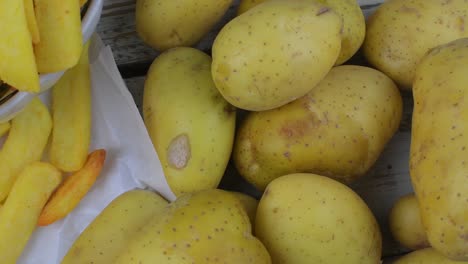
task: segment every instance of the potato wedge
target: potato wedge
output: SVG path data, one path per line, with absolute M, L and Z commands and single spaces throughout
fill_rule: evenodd
M 70 68 L 76 65 L 80 57 L 83 45 L 82 40 L 81 26 L 80 7 L 79 1 L 73 0 L 35 0 L 36 17 L 41 38 L 40 42 L 34 46 L 38 71 L 41 73 L 48 73 L 60 71 Z
M 0 263 L 5 264 L 15 263 L 21 254 L 36 226 L 37 220 L 42 209 L 53 191 L 61 182 L 62 176 L 60 171 L 50 164 L 41 162 L 33 162 L 25 167 L 19 175 L 17 180 L 14 185 L 11 192 L 2 209 L 0 220 Z
M 0 137 L 2 137 L 6 134 L 7 134 L 11 127 L 11 126 L 10 122 L 3 122 L 5 123 L 0 123 Z
M 84 47 L 82 55 L 78 64 L 71 69 L 67 71 L 64 75 L 52 89 L 52 109 L 53 125 L 50 152 L 50 161 L 53 165 L 62 170 L 68 172 L 72 172 L 77 171 L 83 167 L 87 157 L 89 148 L 91 133 L 91 92 L 90 75 L 88 53 L 89 41 Z
M 35 97 L 26 107 L 22 112 L 12 119 L 10 132 L 0 152 L 0 202 L 6 198 L 20 171 L 27 165 L 32 162 L 40 160 L 49 138 L 52 126 L 52 121 L 49 111 L 45 105 L 41 102 L 39 98 Z
M 77 172 L 69 176 L 53 195 L 44 208 L 38 220 L 38 226 L 45 226 L 54 223 L 54 222 L 63 218 L 75 208 L 93 185 L 100 173 L 104 164 L 106 155 L 106 151 L 102 149 L 98 149 L 90 154 L 83 168 Z
M 24 0 L 24 5 L 27 22 L 28 28 L 31 35 L 33 45 L 34 44 L 38 44 L 40 41 L 40 36 L 38 27 L 35 13 L 33 0 Z
M 39 76 L 37 71 L 37 67 L 33 50 L 32 41 L 27 22 L 24 5 L 24 1 L 0 1 L 0 30 L 2 39 L 0 42 L 0 79 L 9 85 L 21 91 L 36 92 L 40 90 Z

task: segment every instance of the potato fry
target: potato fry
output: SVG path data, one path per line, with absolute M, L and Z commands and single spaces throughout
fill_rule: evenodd
M 41 38 L 40 42 L 34 46 L 38 71 L 41 73 L 47 73 L 61 71 L 75 66 L 79 60 L 83 45 L 82 40 L 81 28 L 80 5 L 79 1 L 73 0 L 35 0 L 36 17 Z
M 52 108 L 53 126 L 50 153 L 50 161 L 53 165 L 62 170 L 68 172 L 73 172 L 82 168 L 86 160 L 88 153 L 90 141 L 91 127 L 91 90 L 88 51 L 89 41 L 84 47 L 82 55 L 78 64 L 66 72 L 56 85 L 52 88 Z
M 28 164 L 35 161 L 39 161 L 47 144 L 52 127 L 52 120 L 48 108 L 41 102 L 39 98 L 35 97 L 25 108 L 25 109 L 12 119 L 10 132 L 0 152 L 0 201 L 3 201 L 7 196 L 17 177 L 19 172 Z
M 11 126 L 10 122 L 3 122 L 5 123 L 0 123 L 0 137 L 2 137 L 10 130 Z
M 76 207 L 91 188 L 99 175 L 103 167 L 106 155 L 106 151 L 102 149 L 98 149 L 90 154 L 83 168 L 77 172 L 69 176 L 52 196 L 44 208 L 38 220 L 38 226 L 45 226 L 54 223 L 54 222 L 63 218 Z
M 0 1 L 0 30 L 2 39 L 0 42 L 0 79 L 9 85 L 21 91 L 38 92 L 40 88 L 39 76 L 37 70 L 31 36 L 28 28 L 24 5 L 24 1 Z
M 27 22 L 28 28 L 31 35 L 32 40 L 33 44 L 38 44 L 40 41 L 40 36 L 35 13 L 33 0 L 24 0 L 24 5 Z
M 1 211 L 0 224 L 0 263 L 5 264 L 15 263 L 21 254 L 36 226 L 37 220 L 43 207 L 54 190 L 61 182 L 62 176 L 60 171 L 50 164 L 41 162 L 33 162 L 28 165 L 22 170 L 9 195 Z

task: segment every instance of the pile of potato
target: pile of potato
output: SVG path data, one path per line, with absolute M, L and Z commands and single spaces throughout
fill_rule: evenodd
M 394 237 L 413 252 L 399 259 L 397 263 L 468 263 L 468 185 L 466 157 L 468 110 L 468 4 L 465 0 L 388 0 L 366 21 L 356 0 L 295 0 L 241 1 L 237 16 L 225 24 L 215 38 L 210 55 L 192 47 L 215 26 L 232 3 L 227 0 L 182 1 L 137 0 L 136 17 L 137 31 L 146 43 L 161 52 L 149 69 L 144 88 L 144 119 L 170 187 L 177 196 L 175 201 L 165 201 L 154 193 L 127 193 L 118 198 L 83 232 L 65 258 L 64 263 L 342 263 L 380 263 L 382 256 L 382 237 L 377 221 L 365 202 L 347 185 L 366 174 L 374 164 L 400 125 L 403 106 L 399 88 L 412 91 L 415 103 L 412 131 L 410 172 L 415 194 L 396 203 L 389 215 Z M 260 201 L 217 188 L 231 158 L 241 176 L 263 193 Z M 354 65 L 351 59 L 360 49 L 371 66 Z M 236 120 L 241 112 L 246 118 Z

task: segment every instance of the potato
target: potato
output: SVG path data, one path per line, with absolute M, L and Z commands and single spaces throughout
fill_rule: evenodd
M 88 54 L 89 41 L 84 47 L 80 60 L 72 69 L 68 70 L 52 88 L 52 106 L 53 126 L 49 156 L 52 164 L 63 171 L 70 172 L 77 171 L 82 168 L 87 159 L 91 136 L 91 91 L 90 68 Z
M 11 123 L 9 121 L 7 122 L 0 123 L 0 137 L 2 137 L 8 133 L 11 127 Z
M 462 37 L 468 37 L 468 9 L 466 0 L 452 0 L 448 1 L 434 0 L 386 0 L 368 20 L 366 38 L 363 47 L 365 56 L 371 64 L 389 76 L 404 89 L 412 89 L 415 71 L 420 60 L 430 49 L 437 46 Z
M 360 66 L 347 65 L 336 67 L 311 91 L 305 96 L 280 108 L 267 111 L 249 113 L 238 130 L 233 153 L 234 162 L 240 174 L 262 191 L 270 181 L 279 176 L 296 172 L 310 172 L 332 177 L 341 181 L 350 182 L 365 174 L 375 162 L 386 145 L 398 128 L 402 114 L 402 100 L 397 87 L 387 76 L 373 69 Z
M 267 264 L 271 262 L 270 256 L 261 242 L 251 234 L 251 227 L 248 216 L 239 200 L 233 195 L 226 191 L 215 189 L 210 189 L 180 196 L 166 208 L 162 214 L 155 217 L 140 231 L 136 234 L 115 263 L 116 264 L 149 263 L 163 263 L 167 264 L 176 263 L 201 263 L 205 264 L 216 263 L 236 264 L 243 263 Z
M 49 225 L 67 216 L 79 203 L 91 188 L 100 174 L 103 167 L 106 155 L 106 151 L 103 149 L 92 151 L 83 167 L 78 171 L 68 176 L 61 186 L 56 190 L 45 206 L 40 215 L 38 221 L 38 226 L 44 226 Z
M 415 76 L 415 81 L 413 89 L 414 105 L 410 154 L 410 173 L 412 182 L 421 211 L 422 222 L 432 247 L 447 257 L 456 260 L 468 261 L 468 206 L 467 162 L 466 158 L 468 129 L 466 125 L 468 121 L 468 77 L 466 65 L 468 65 L 468 38 L 464 38 L 439 46 L 426 55 L 418 67 Z
M 24 0 L 24 5 L 28 28 L 31 35 L 32 40 L 33 44 L 36 44 L 40 42 L 40 38 L 39 31 L 36 19 L 33 0 Z
M 183 46 L 192 46 L 202 39 L 223 16 L 231 4 L 233 0 L 203 0 L 199 1 L 187 0 L 170 1 L 160 0 L 137 0 L 135 13 L 136 17 L 136 29 L 139 36 L 146 44 L 161 52 L 171 48 Z
M 295 264 L 326 263 L 334 264 L 341 263 L 353 264 L 380 263 L 382 240 L 378 224 L 371 211 L 360 197 L 348 187 L 330 178 L 313 174 L 300 173 L 286 175 L 276 179 L 269 184 L 260 201 L 258 206 L 255 227 L 256 235 L 264 244 L 271 256 L 273 263 Z
M 60 183 L 62 178 L 61 172 L 50 164 L 41 162 L 32 162 L 24 167 L 20 173 L 12 188 L 11 193 L 2 208 L 0 220 L 0 247 L 0 263 L 5 264 L 14 264 L 22 253 L 36 227 L 37 220 L 41 211 L 51 194 Z
M 468 264 L 468 261 L 458 261 L 450 260 L 440 253 L 432 248 L 427 248 L 425 249 L 421 249 L 407 254 L 393 262 L 395 264 Z
M 30 163 L 41 159 L 47 143 L 52 127 L 52 122 L 50 114 L 46 106 L 41 102 L 39 98 L 34 97 L 30 103 L 16 116 L 12 119 L 10 131 L 0 152 L 0 201 L 3 201 L 8 195 L 19 173 L 24 167 Z
M 430 246 L 423 226 L 422 226 L 419 206 L 416 198 L 414 194 L 409 194 L 399 198 L 393 206 L 390 212 L 389 221 L 390 230 L 395 240 L 403 246 L 409 249 L 414 250 L 425 248 Z
M 37 92 L 40 90 L 40 85 L 38 72 L 32 45 L 32 41 L 27 22 L 24 1 L 0 1 L 0 29 L 2 40 L 0 43 L 0 80 L 20 91 Z
M 314 87 L 328 72 L 337 60 L 341 47 L 341 32 L 342 22 L 340 16 L 326 6 L 309 0 L 286 1 L 278 0 L 271 0 L 260 5 L 235 18 L 225 25 L 215 39 L 212 49 L 213 62 L 212 67 L 212 74 L 215 85 L 228 102 L 239 108 L 254 111 L 261 111 L 276 108 L 294 100 L 304 95 Z
M 39 43 L 34 45 L 34 50 L 39 73 L 49 73 L 61 71 L 68 69 L 76 65 L 82 52 L 83 44 L 81 26 L 80 3 L 76 0 L 34 0 L 36 18 L 41 38 Z
M 230 192 L 236 196 L 244 207 L 252 225 L 256 222 L 255 221 L 256 212 L 258 204 L 258 200 L 246 194 L 238 192 Z
M 85 229 L 76 240 L 64 258 L 61 263 L 63 264 L 102 263 L 113 263 L 121 252 L 126 246 L 135 233 L 145 226 L 148 221 L 155 215 L 159 215 L 168 204 L 166 200 L 152 191 L 135 189 L 124 193 L 113 200 Z
M 172 49 L 160 55 L 153 63 L 150 68 L 145 82 L 143 100 L 143 115 L 146 126 L 160 160 L 169 185 L 176 196 L 185 193 L 204 189 L 217 187 L 223 175 L 230 157 L 234 138 L 236 113 L 232 106 L 227 103 L 214 86 L 210 72 L 211 58 L 202 52 L 192 48 L 181 47 Z
M 336 65 L 341 65 L 352 57 L 356 53 L 363 43 L 365 36 L 366 29 L 365 18 L 358 1 L 354 0 L 315 0 L 328 6 L 343 18 L 342 36 L 341 49 L 340 54 L 335 64 Z M 238 8 L 238 13 L 241 14 L 267 0 L 242 0 Z

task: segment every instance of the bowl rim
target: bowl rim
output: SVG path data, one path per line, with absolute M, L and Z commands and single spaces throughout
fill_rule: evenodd
M 36 93 L 32 93 L 23 91 L 18 91 L 12 96 L 0 105 L 0 122 L 6 122 L 10 120 L 24 108 L 33 98 L 50 89 L 62 76 L 66 70 L 58 72 L 39 75 L 40 81 L 40 91 Z M 92 36 L 100 20 L 102 12 L 104 0 L 88 0 L 88 6 L 82 19 L 81 26 L 83 44 L 86 43 Z

